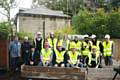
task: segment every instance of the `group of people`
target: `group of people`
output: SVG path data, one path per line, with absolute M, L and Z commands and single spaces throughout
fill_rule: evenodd
M 10 49 L 9 47 L 11 59 L 11 64 L 13 68 L 13 69 L 17 69 L 17 64 L 20 57 L 22 58 L 24 64 L 34 66 L 40 66 L 40 67 L 44 66 L 65 67 L 92 67 L 97 68 L 102 67 L 102 60 L 104 57 L 105 65 L 108 66 L 113 64 L 112 60 L 113 52 L 113 41 L 110 40 L 110 35 L 106 34 L 105 37 L 106 38 L 102 41 L 98 40 L 96 35 L 94 35 L 94 34 L 89 37 L 88 35 L 84 35 L 84 39 L 79 39 L 78 36 L 73 36 L 70 38 L 65 34 L 62 36 L 60 35 L 57 37 L 56 38 L 54 32 L 51 32 L 49 36 L 44 39 L 43 40 L 41 32 L 37 32 L 36 36 L 33 42 L 34 43 L 29 42 L 28 36 L 24 37 L 24 42 L 22 43 L 19 42 L 18 37 L 15 37 L 13 41 L 10 44 Z

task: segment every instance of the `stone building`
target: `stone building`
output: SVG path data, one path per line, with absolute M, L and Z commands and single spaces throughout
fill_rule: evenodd
M 48 32 L 54 31 L 58 29 L 62 28 L 66 26 L 66 27 L 71 25 L 71 17 L 65 14 L 61 11 L 52 10 L 42 6 L 41 7 L 30 9 L 26 9 L 28 10 L 24 9 L 20 10 L 18 14 L 16 16 L 16 23 L 17 27 L 16 28 L 17 32 L 29 32 L 34 34 L 38 31 L 40 31 L 45 34 L 50 33 Z

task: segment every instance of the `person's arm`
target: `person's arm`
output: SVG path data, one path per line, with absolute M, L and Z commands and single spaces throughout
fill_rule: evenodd
M 54 56 L 53 51 L 51 51 L 50 59 L 49 63 L 52 62 L 53 58 L 53 54 Z
M 100 51 L 103 55 L 103 46 L 101 41 L 99 44 Z
M 67 59 L 67 63 L 71 64 L 69 53 L 69 51 L 66 56 Z
M 115 43 L 113 41 L 112 46 L 112 56 L 114 56 L 115 50 Z
M 18 56 L 21 57 L 21 44 L 22 43 L 18 42 L 18 46 L 19 50 L 18 48 L 19 52 L 18 50 Z
M 100 57 L 98 57 L 98 62 L 95 68 L 98 68 L 100 64 Z

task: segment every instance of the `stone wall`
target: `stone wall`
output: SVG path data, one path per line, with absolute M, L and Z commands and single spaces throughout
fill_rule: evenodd
M 43 16 L 36 17 L 28 16 L 24 17 L 26 16 L 19 16 L 19 21 L 18 19 L 19 23 L 19 26 L 18 24 L 19 28 L 19 31 L 30 32 L 34 34 L 38 31 L 44 32 L 43 31 L 43 23 L 45 20 L 45 30 L 46 34 L 52 31 L 55 31 L 56 29 L 60 29 L 66 26 L 70 26 L 70 19 L 63 18 L 57 17 L 52 17 L 46 16 L 48 17 L 43 18 Z

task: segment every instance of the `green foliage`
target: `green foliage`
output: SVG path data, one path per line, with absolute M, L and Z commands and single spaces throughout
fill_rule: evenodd
M 76 31 L 76 33 L 81 34 L 87 34 L 92 35 L 90 34 L 95 34 L 100 38 L 104 38 L 102 37 L 106 34 L 110 34 L 112 37 L 113 38 L 120 38 L 120 32 L 119 34 L 120 28 L 120 12 L 115 12 L 105 13 L 104 9 L 98 9 L 96 13 L 93 13 L 86 10 L 84 11 L 80 11 L 78 15 L 74 16 L 72 20 L 74 28 Z
M 27 36 L 28 36 L 29 40 L 33 40 L 34 38 L 34 37 L 32 33 L 24 32 L 18 32 L 17 35 L 20 39 L 20 40 L 24 40 L 24 37 Z
M 61 34 L 75 34 L 75 32 L 73 28 L 74 27 L 68 26 L 63 27 L 65 28 L 57 29 L 55 32 L 56 36 L 57 36 Z
M 0 39 L 7 39 L 11 31 L 11 28 L 10 23 L 6 22 L 2 22 L 1 24 L 0 22 Z

